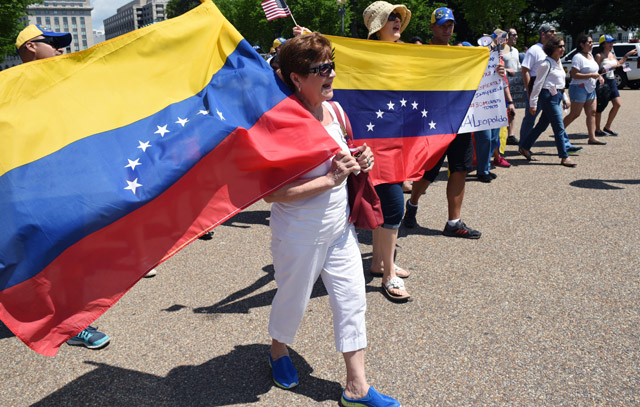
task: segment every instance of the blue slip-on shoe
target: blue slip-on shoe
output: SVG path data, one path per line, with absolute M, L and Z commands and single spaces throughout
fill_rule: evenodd
M 99 331 L 95 327 L 89 326 L 75 336 L 69 339 L 66 343 L 73 346 L 84 346 L 90 349 L 99 349 L 104 347 L 108 345 L 110 341 L 110 337 Z
M 269 353 L 269 363 L 272 369 L 273 382 L 279 387 L 283 389 L 290 389 L 298 385 L 298 374 L 289 356 L 284 356 L 274 361 Z
M 345 396 L 344 391 L 340 401 L 343 407 L 401 407 L 401 403 L 389 396 L 384 395 L 376 391 L 373 386 L 371 386 L 366 396 L 360 399 L 351 399 Z

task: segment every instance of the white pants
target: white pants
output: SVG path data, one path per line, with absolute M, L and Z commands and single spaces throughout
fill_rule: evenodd
M 275 272 L 275 278 L 278 288 L 272 304 L 269 325 L 269 333 L 273 339 L 288 344 L 292 344 L 310 298 L 315 281 L 321 276 L 328 294 L 333 314 L 334 335 L 336 348 L 339 352 L 350 352 L 365 348 L 367 343 L 365 318 L 366 306 L 365 284 L 361 257 L 355 232 L 353 225 L 349 225 L 341 236 L 332 242 L 323 244 L 303 245 L 290 241 L 284 241 L 273 237 L 271 247 Z

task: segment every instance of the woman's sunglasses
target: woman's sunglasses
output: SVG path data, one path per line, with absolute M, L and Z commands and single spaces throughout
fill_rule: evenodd
M 323 77 L 328 77 L 335 68 L 335 62 L 331 62 L 329 63 L 325 63 L 312 68 L 310 68 L 309 73 L 317 74 Z
M 388 18 L 388 21 L 395 21 L 397 19 L 402 20 L 402 18 L 400 14 L 398 13 L 391 13 Z

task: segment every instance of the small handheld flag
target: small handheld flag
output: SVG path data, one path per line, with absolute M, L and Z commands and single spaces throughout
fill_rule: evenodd
M 290 16 L 292 16 L 291 12 L 286 3 L 285 0 L 267 0 L 260 3 L 265 13 L 267 20 L 270 21 L 279 18 Z

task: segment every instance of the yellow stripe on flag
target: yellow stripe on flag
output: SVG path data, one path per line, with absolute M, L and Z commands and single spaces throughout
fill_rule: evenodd
M 335 48 L 336 71 L 337 75 L 333 85 L 336 89 L 415 91 L 428 90 L 435 91 L 476 90 L 488 62 L 489 52 L 485 47 L 470 47 L 421 45 L 354 39 L 342 37 L 328 36 Z
M 46 156 L 82 138 L 130 124 L 200 92 L 224 64 L 227 56 L 234 51 L 242 37 L 224 17 L 212 2 L 208 1 L 182 16 L 152 25 L 100 44 L 82 52 L 31 62 L 0 72 L 0 171 L 0 176 L 12 169 Z

